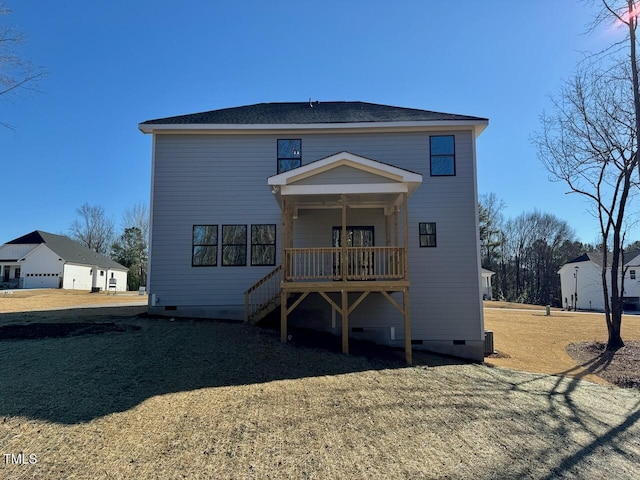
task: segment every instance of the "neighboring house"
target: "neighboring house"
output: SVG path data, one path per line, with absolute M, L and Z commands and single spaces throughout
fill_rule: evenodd
M 127 268 L 102 255 L 98 254 L 81 244 L 66 237 L 37 230 L 0 246 L 0 288 L 57 288 L 81 290 L 108 289 L 110 280 L 114 282 L 116 291 L 125 291 L 127 287 Z
M 482 289 L 481 291 L 483 300 L 493 300 L 492 291 L 492 277 L 496 273 L 484 268 L 481 269 L 482 281 Z
M 604 297 L 602 281 L 602 269 L 603 261 L 602 254 L 597 252 L 587 252 L 562 266 L 558 272 L 560 276 L 563 305 L 566 310 L 591 310 L 604 311 Z M 640 310 L 640 251 L 625 253 L 620 272 L 620 279 L 624 275 L 624 283 L 623 302 L 625 310 Z M 607 273 L 607 289 L 611 291 L 610 266 Z M 609 253 L 607 261 L 611 262 L 611 254 Z
M 484 341 L 476 169 L 476 138 L 488 124 L 488 119 L 358 102 L 308 102 L 299 103 L 266 103 L 146 121 L 138 125 L 141 131 L 152 135 L 152 160 L 150 262 L 148 277 L 149 312 L 159 314 L 212 317 L 255 321 L 285 302 L 280 315 L 282 340 L 287 341 L 287 325 L 299 325 L 342 335 L 343 352 L 348 352 L 348 337 L 369 338 L 381 343 L 404 346 L 410 363 L 412 346 L 478 360 L 483 359 Z

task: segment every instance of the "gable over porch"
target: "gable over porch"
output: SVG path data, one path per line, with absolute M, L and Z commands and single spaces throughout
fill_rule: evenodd
M 411 363 L 411 337 L 410 333 L 407 219 L 408 198 L 422 182 L 422 175 L 347 152 L 341 152 L 331 156 L 268 178 L 268 184 L 282 211 L 282 264 L 279 270 L 281 317 L 281 336 L 283 343 L 287 338 L 287 316 L 311 293 L 317 293 L 329 303 L 333 312 L 341 315 L 343 352 L 348 353 L 349 314 L 371 293 L 378 293 L 388 299 L 404 318 L 406 362 Z M 350 306 L 348 296 L 350 292 L 360 294 Z M 394 292 L 402 292 L 402 304 L 390 295 Z M 287 298 L 298 296 L 291 305 L 287 305 Z M 374 234 L 375 227 L 369 223 L 378 224 L 378 236 Z M 379 234 L 381 224 L 384 234 Z

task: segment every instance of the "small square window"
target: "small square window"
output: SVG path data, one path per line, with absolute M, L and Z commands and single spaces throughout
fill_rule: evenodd
M 436 234 L 436 223 L 432 222 L 426 223 L 419 223 L 419 233 L 420 247 L 437 247 Z
M 301 166 L 301 139 L 277 139 L 277 173 L 282 173 Z
M 217 266 L 218 229 L 218 225 L 194 225 L 192 233 L 192 266 Z
M 455 137 L 452 135 L 447 135 L 445 136 L 430 136 L 430 172 L 431 176 L 454 176 L 456 173 L 455 158 Z

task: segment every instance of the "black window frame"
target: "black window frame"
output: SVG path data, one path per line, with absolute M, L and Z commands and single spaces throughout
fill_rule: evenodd
M 418 228 L 419 238 L 419 244 L 420 248 L 437 248 L 437 231 L 436 222 L 419 222 Z M 432 226 L 433 233 L 429 233 L 429 230 L 428 226 Z M 433 239 L 432 244 L 430 244 L 429 239 Z M 423 243 L 423 239 L 425 240 Z
M 291 139 L 277 139 L 276 143 L 277 155 L 277 173 L 279 174 L 291 170 L 295 168 L 299 168 L 302 164 L 302 138 L 293 138 Z M 281 150 L 280 142 L 295 142 L 295 141 L 299 142 L 299 148 L 297 151 L 299 155 L 295 156 L 295 149 L 290 149 L 294 153 L 288 154 L 290 153 L 284 151 L 284 148 Z M 297 161 L 298 165 L 294 167 L 286 169 L 281 169 L 281 161 L 285 161 L 289 162 L 293 161 Z
M 635 278 L 636 280 L 636 269 L 630 269 L 630 279 L 634 280 Z
M 429 137 L 430 163 L 430 176 L 434 176 L 438 177 L 443 176 L 456 176 L 456 172 L 457 170 L 456 166 L 455 141 L 455 135 L 433 135 Z M 433 138 L 452 138 L 452 151 L 445 153 L 437 152 L 439 153 L 434 153 L 433 148 Z M 443 159 L 451 157 L 452 165 L 452 173 L 434 173 L 434 159 Z
M 218 265 L 218 255 L 219 233 L 219 229 L 217 224 L 198 224 L 192 226 L 192 267 L 214 267 Z M 215 227 L 215 243 L 196 243 L 196 239 L 195 232 L 197 227 L 206 227 L 210 228 Z M 196 256 L 195 251 L 197 247 L 203 247 L 208 248 L 215 247 L 215 252 L 213 256 L 213 263 L 196 263 L 195 260 Z
M 277 228 L 276 224 L 251 224 L 251 266 L 276 266 L 276 242 Z M 254 247 L 269 247 L 272 246 L 273 250 L 272 262 L 268 263 L 258 263 L 254 262 Z M 273 243 L 269 243 L 253 242 L 257 235 L 254 235 L 254 229 L 258 228 L 261 227 L 273 227 Z
M 238 267 L 247 266 L 247 235 L 248 231 L 247 224 L 222 224 L 222 236 L 221 259 L 221 267 Z M 225 229 L 229 227 L 244 227 L 244 243 L 225 243 Z M 234 248 L 240 248 L 244 247 L 244 263 L 226 263 L 226 258 L 225 253 L 226 249 L 231 247 Z

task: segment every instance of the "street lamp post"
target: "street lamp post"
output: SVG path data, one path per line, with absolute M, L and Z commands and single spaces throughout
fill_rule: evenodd
M 578 271 L 579 267 L 577 266 L 576 265 L 574 274 L 575 282 L 574 302 L 574 311 L 577 311 L 578 295 L 577 289 L 578 283 Z

